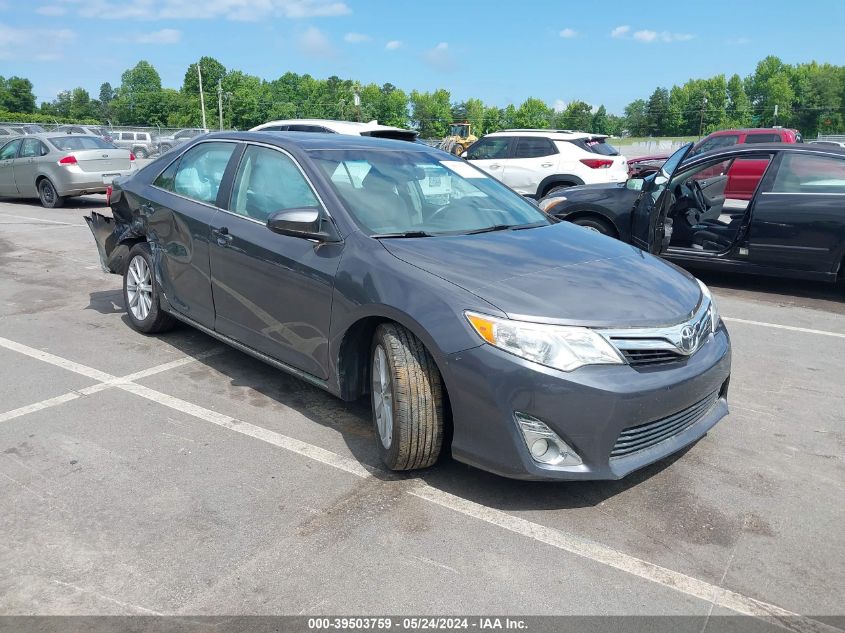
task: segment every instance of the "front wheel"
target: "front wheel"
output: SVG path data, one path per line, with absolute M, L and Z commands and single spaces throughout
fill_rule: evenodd
M 129 254 L 128 261 L 123 277 L 123 287 L 124 301 L 131 326 L 136 330 L 143 333 L 156 333 L 165 331 L 172 328 L 175 323 L 174 318 L 162 310 L 160 306 L 158 288 L 153 271 L 152 258 L 148 243 L 139 243 L 132 247 Z
M 573 220 L 573 223 L 588 229 L 608 236 L 615 237 L 616 233 L 612 226 L 606 221 L 600 218 L 589 216 L 591 217 L 584 217 Z
M 428 467 L 438 459 L 442 444 L 444 421 L 442 381 L 433 359 L 419 339 L 406 329 L 396 324 L 382 324 L 375 332 L 371 350 L 371 393 L 376 441 L 382 461 L 392 470 L 410 470 Z
M 463 153 L 465 149 L 463 145 L 459 143 L 452 148 L 452 153 L 457 156 L 459 156 Z
M 52 182 L 48 178 L 43 178 L 38 185 L 38 192 L 40 201 L 43 207 L 48 208 L 61 208 L 64 204 L 65 198 L 59 195 Z

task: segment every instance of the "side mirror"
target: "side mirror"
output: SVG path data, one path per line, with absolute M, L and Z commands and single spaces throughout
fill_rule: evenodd
M 668 181 L 669 180 L 667 176 L 666 176 L 661 173 L 657 175 L 654 179 L 654 185 L 657 186 L 661 186 L 665 185 Z
M 267 221 L 267 227 L 272 231 L 279 234 L 327 242 L 333 242 L 340 241 L 331 222 L 323 219 L 319 208 L 305 207 L 280 210 L 271 214 Z

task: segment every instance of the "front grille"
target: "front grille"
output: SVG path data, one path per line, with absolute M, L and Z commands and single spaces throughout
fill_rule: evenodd
M 680 353 L 667 349 L 625 349 L 620 347 L 620 351 L 630 366 L 649 366 L 674 362 L 687 358 Z
M 719 391 L 715 391 L 696 403 L 679 412 L 665 418 L 626 429 L 620 434 L 610 455 L 611 458 L 623 457 L 650 447 L 679 433 L 700 420 L 707 414 L 717 400 Z

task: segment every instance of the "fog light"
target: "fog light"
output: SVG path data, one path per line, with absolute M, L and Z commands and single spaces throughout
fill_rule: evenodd
M 527 447 L 534 461 L 545 464 L 556 466 L 576 466 L 582 464 L 581 457 L 558 436 L 542 421 L 527 414 L 516 412 L 514 415 Z

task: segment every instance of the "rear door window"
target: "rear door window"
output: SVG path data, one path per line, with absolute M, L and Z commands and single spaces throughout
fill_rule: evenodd
M 28 138 L 23 140 L 23 144 L 20 153 L 20 157 L 39 157 L 47 152 L 42 152 L 42 144 L 38 139 Z
M 471 146 L 466 157 L 470 160 L 504 159 L 508 157 L 508 150 L 511 139 L 510 137 L 497 137 L 489 138 L 489 137 L 480 140 Z
M 845 194 L 845 160 L 829 157 L 808 154 L 786 153 L 783 157 L 772 186 L 772 193 L 805 194 Z
M 552 155 L 558 152 L 550 140 L 545 138 L 525 137 L 518 137 L 516 147 L 513 158 L 534 158 Z
M 705 140 L 691 154 L 699 154 L 725 147 L 729 147 L 737 144 L 739 140 L 739 135 L 719 135 Z
M 209 204 L 215 204 L 224 173 L 236 145 L 228 142 L 213 142 L 198 144 L 186 152 L 179 163 L 174 179 L 173 188 L 174 192 L 197 201 Z

